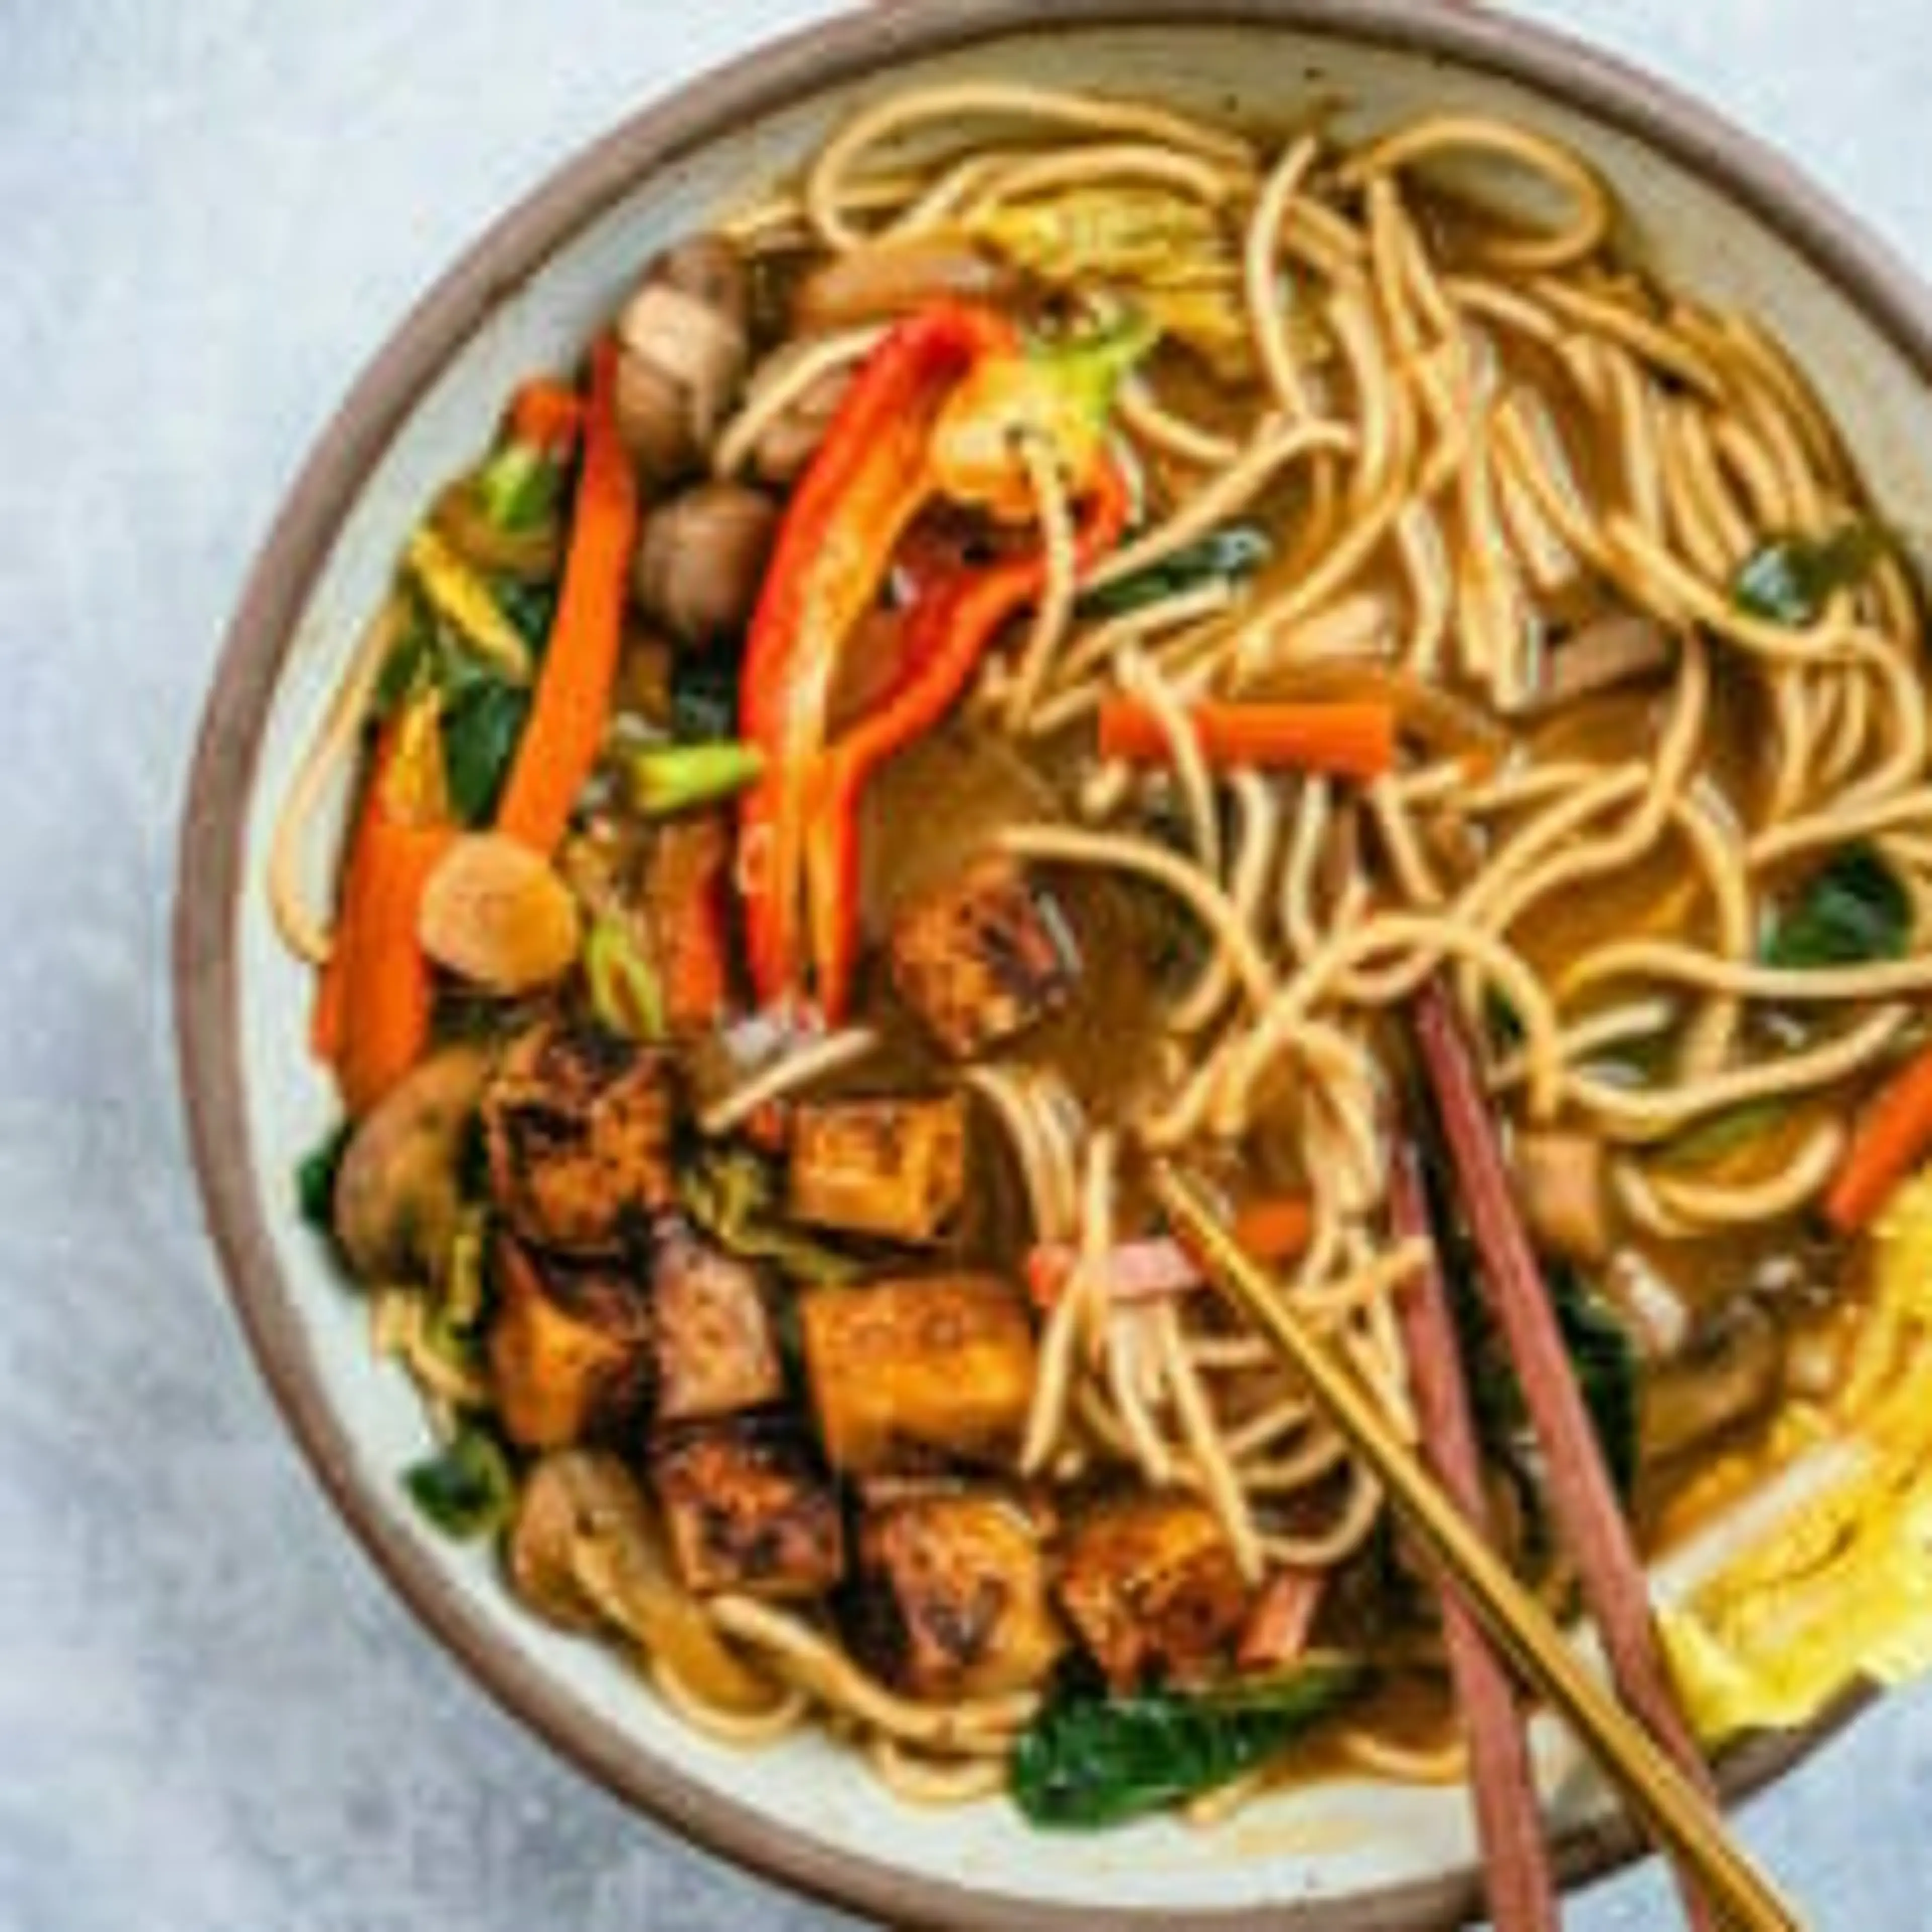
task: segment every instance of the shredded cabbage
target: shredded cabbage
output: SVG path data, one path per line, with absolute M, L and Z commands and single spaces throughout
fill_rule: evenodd
M 1798 1500 L 1660 1618 L 1679 1690 L 1700 1734 L 1713 1743 L 1746 1730 L 1804 1724 L 1862 1678 L 1891 1685 L 1932 1672 L 1932 1168 L 1900 1190 L 1877 1229 L 1872 1301 L 1834 1408 L 1834 1441 L 1806 1460 L 1818 1474 Z

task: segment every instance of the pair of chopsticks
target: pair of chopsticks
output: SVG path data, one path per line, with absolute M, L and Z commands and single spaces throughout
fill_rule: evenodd
M 1202 1263 L 1218 1288 L 1293 1368 L 1448 1576 L 1498 1651 L 1560 1710 L 1685 1876 L 1694 1920 L 1706 1903 L 1736 1932 L 1799 1932 L 1794 1912 L 1728 1834 L 1707 1784 L 1665 1748 L 1667 1742 L 1701 1768 L 1662 1676 L 1644 1606 L 1592 1572 L 1588 1557 L 1574 1550 L 1622 1694 L 1645 1721 L 1630 1715 L 1579 1660 L 1547 1613 L 1498 1558 L 1470 1516 L 1388 1425 L 1375 1399 L 1276 1291 L 1266 1272 L 1246 1256 L 1199 1184 L 1168 1167 L 1156 1172 L 1155 1189 L 1179 1236 Z M 1486 1269 L 1526 1266 L 1538 1282 L 1512 1202 L 1486 1198 L 1508 1184 L 1474 1063 L 1445 988 L 1436 984 L 1419 1000 L 1415 1029 L 1475 1232 L 1513 1228 L 1521 1255 L 1483 1255 Z M 1522 1355 L 1552 1339 L 1528 1334 L 1504 1305 L 1497 1309 L 1528 1394 L 1534 1375 Z M 1591 1474 L 1551 1470 L 1559 1516 L 1598 1501 L 1577 1495 Z M 1580 1404 L 1565 1360 L 1545 1382 Z M 1532 1414 L 1546 1439 L 1548 1415 Z

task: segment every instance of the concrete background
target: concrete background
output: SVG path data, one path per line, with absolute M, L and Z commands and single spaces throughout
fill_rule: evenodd
M 763 37 L 828 10 L 814 0 L 517 0 L 0 1 L 0 1926 L 8 1932 L 802 1932 L 848 1922 L 737 1876 L 608 1801 L 495 1712 L 392 1600 L 332 1516 L 280 1432 L 224 1303 L 186 1175 L 169 1028 L 166 938 L 176 819 L 200 700 L 245 566 L 313 436 L 405 305 L 496 209 L 638 102 Z M 1907 254 L 1932 261 L 1932 10 L 1908 0 L 1523 0 L 1519 8 L 1649 62 L 1780 142 Z M 1744 1818 L 1744 1833 L 1829 1932 L 1913 1932 L 1932 1923 L 1932 1694 L 1899 1698 Z M 1602 1886 L 1575 1907 L 1573 1924 L 1604 1932 L 1676 1922 L 1654 1871 Z

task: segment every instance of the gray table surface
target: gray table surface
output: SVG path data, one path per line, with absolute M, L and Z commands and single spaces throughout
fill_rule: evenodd
M 337 1525 L 282 1432 L 230 1317 L 186 1174 L 170 1029 L 166 931 L 176 818 L 196 717 L 228 610 L 272 507 L 353 375 L 413 296 L 500 206 L 632 106 L 759 38 L 830 10 L 819 0 L 463 0 L 0 1 L 0 416 L 10 453 L 0 461 L 0 1926 L 9 1932 L 374 1932 L 388 1928 L 773 1932 L 849 1923 L 737 1876 L 616 1806 L 500 1714 L 411 1622 Z M 1650 62 L 1778 141 L 1904 250 L 1932 260 L 1932 14 L 1919 0 L 1527 0 L 1520 8 Z M 1899 1697 L 1743 1817 L 1744 1834 L 1830 1932 L 1932 1926 L 1932 1694 Z M 1600 1886 L 1572 1914 L 1588 1932 L 1674 1923 L 1666 1890 L 1652 1871 Z

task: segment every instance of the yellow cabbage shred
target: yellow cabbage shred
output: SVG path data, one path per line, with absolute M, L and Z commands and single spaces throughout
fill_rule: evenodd
M 1198 201 L 1158 187 L 1094 187 L 985 208 L 964 218 L 964 232 L 1040 278 L 1056 286 L 1104 284 L 1125 297 L 1167 336 L 1196 350 L 1217 371 L 1238 380 L 1248 371 L 1250 344 L 1242 299 L 1236 236 L 1228 221 Z
M 1660 1618 L 1680 1690 L 1700 1733 L 1713 1744 L 1746 1730 L 1802 1725 L 1862 1678 L 1891 1684 L 1932 1671 L 1932 1168 L 1901 1189 L 1876 1231 L 1872 1299 L 1834 1408 L 1836 1442 L 1818 1460 L 1826 1474 L 1807 1497 L 1736 1552 Z

